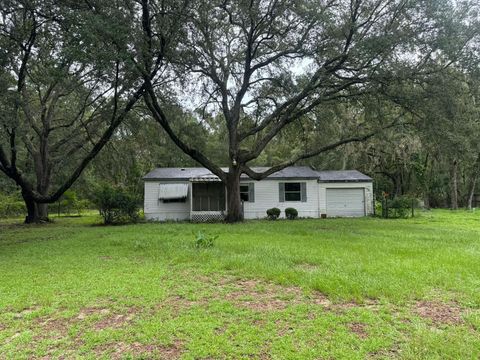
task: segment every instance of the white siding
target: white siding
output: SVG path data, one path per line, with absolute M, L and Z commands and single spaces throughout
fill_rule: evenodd
M 360 188 L 365 190 L 365 210 L 367 215 L 373 213 L 373 190 L 371 182 L 360 182 L 356 183 L 352 182 L 342 183 L 318 183 L 317 180 L 267 180 L 258 181 L 242 181 L 242 184 L 253 182 L 255 187 L 255 200 L 253 203 L 249 202 L 244 202 L 244 215 L 246 219 L 265 218 L 267 209 L 275 207 L 281 209 L 281 217 L 285 216 L 284 209 L 291 206 L 299 211 L 299 217 L 305 217 L 318 218 L 322 214 L 327 214 L 326 197 L 326 188 L 333 188 L 339 189 L 346 188 Z M 188 196 L 185 203 L 164 203 L 158 199 L 160 183 L 173 183 L 166 181 L 145 181 L 144 213 L 147 220 L 157 220 L 161 221 L 170 220 L 187 220 L 190 218 L 191 184 L 188 182 L 174 182 L 190 184 Z M 284 202 L 279 202 L 279 182 L 305 182 L 307 185 L 307 202 L 298 201 L 292 202 L 288 201 Z
M 244 202 L 244 216 L 246 219 L 265 218 L 267 209 L 275 207 L 279 208 L 281 211 L 281 217 L 285 217 L 284 208 L 292 207 L 298 210 L 299 217 L 319 217 L 318 198 L 318 185 L 317 180 L 271 180 L 268 179 L 260 181 L 254 181 L 255 191 L 255 202 Z M 291 201 L 279 202 L 279 182 L 306 182 L 306 189 L 307 201 L 305 202 L 297 201 L 293 202 Z M 242 183 L 247 183 L 252 181 L 242 181 Z
M 367 215 L 373 214 L 373 187 L 372 182 L 360 182 L 356 183 L 352 182 L 348 182 L 344 183 L 319 183 L 319 206 L 321 214 L 327 214 L 326 193 L 326 189 L 346 189 L 359 188 L 364 189 L 365 193 L 365 211 Z
M 160 183 L 172 183 L 174 182 L 145 181 L 144 206 L 145 219 L 150 220 L 164 221 L 167 220 L 188 220 L 190 216 L 190 209 L 191 187 L 189 184 L 189 190 L 187 198 L 185 202 L 181 202 L 165 203 L 159 199 L 159 187 Z M 191 184 L 188 182 L 176 182 L 174 183 Z

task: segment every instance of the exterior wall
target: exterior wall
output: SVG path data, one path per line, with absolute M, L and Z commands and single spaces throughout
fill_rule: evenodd
M 326 197 L 326 188 L 364 188 L 365 194 L 365 209 L 366 215 L 370 215 L 374 213 L 373 204 L 373 186 L 372 182 L 347 182 L 345 183 L 336 182 L 332 183 L 319 183 L 318 203 L 319 203 L 320 214 L 326 214 L 327 210 Z
M 318 191 L 319 189 L 317 180 L 271 180 L 268 179 L 260 181 L 241 181 L 242 185 L 251 182 L 255 183 L 255 200 L 253 203 L 249 202 L 244 202 L 244 215 L 245 219 L 265 218 L 267 209 L 275 207 L 279 208 L 281 211 L 281 217 L 285 217 L 284 208 L 292 207 L 298 210 L 299 217 L 309 217 L 314 218 L 319 217 L 318 198 Z M 307 200 L 306 202 L 296 201 L 291 201 L 279 202 L 279 182 L 289 183 L 288 182 L 306 182 L 306 190 Z
M 317 180 L 263 180 L 261 181 L 241 181 L 242 184 L 253 182 L 255 187 L 255 200 L 253 203 L 249 202 L 244 202 L 244 215 L 246 219 L 266 218 L 266 209 L 276 207 L 281 210 L 281 217 L 285 217 L 284 208 L 292 207 L 298 210 L 299 217 L 304 217 L 317 218 L 326 213 L 326 188 L 365 188 L 365 199 L 366 215 L 373 214 L 373 187 L 372 182 L 323 183 L 318 183 Z M 175 181 L 175 183 L 181 183 L 190 184 L 188 195 L 185 203 L 164 203 L 158 199 L 159 191 L 159 185 L 162 183 L 173 183 L 166 181 L 145 181 L 144 204 L 145 219 L 150 220 L 164 221 L 167 220 L 190 220 L 190 208 L 192 189 L 191 184 L 187 181 Z M 306 182 L 307 202 L 295 201 L 291 201 L 279 202 L 279 182 Z
M 144 213 L 147 220 L 165 221 L 166 220 L 188 220 L 190 217 L 191 185 L 189 186 L 189 190 L 187 198 L 185 202 L 164 203 L 158 199 L 159 195 L 159 185 L 162 183 L 171 183 L 173 182 L 161 181 L 145 181 L 144 192 Z M 191 184 L 188 182 L 176 182 L 176 183 Z

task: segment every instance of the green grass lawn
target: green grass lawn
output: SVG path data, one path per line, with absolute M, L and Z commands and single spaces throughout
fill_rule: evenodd
M 287 221 L 255 221 L 232 225 L 223 224 L 153 223 L 110 227 L 98 226 L 100 219 L 95 216 L 56 219 L 54 224 L 35 226 L 18 225 L 13 221 L 0 222 L 0 358 L 148 358 L 221 359 L 225 358 L 294 359 L 432 358 L 445 359 L 480 359 L 480 212 L 434 211 L 406 220 L 358 219 L 326 219 Z M 198 250 L 192 244 L 199 229 L 208 235 L 219 235 L 213 248 Z

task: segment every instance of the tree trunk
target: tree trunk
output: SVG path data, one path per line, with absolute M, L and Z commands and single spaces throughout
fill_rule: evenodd
M 46 222 L 48 221 L 48 204 L 44 204 L 36 203 L 26 192 L 22 191 L 22 196 L 24 200 L 27 210 L 27 215 L 24 222 L 27 224 Z
M 454 160 L 452 164 L 451 173 L 451 209 L 453 210 L 457 210 L 458 208 L 458 164 L 457 160 Z
M 42 221 L 48 221 L 48 204 L 46 203 L 36 203 L 38 216 Z
M 469 191 L 469 193 L 467 201 L 467 206 L 468 210 L 472 210 L 473 208 L 473 201 L 475 193 L 475 183 L 473 183 L 470 188 Z
M 396 173 L 394 176 L 394 183 L 395 191 L 394 193 L 395 197 L 403 195 L 402 194 L 402 178 L 400 173 Z
M 243 221 L 243 212 L 241 200 L 240 195 L 240 173 L 237 167 L 231 167 L 227 176 L 227 182 L 226 186 L 227 194 L 227 214 L 226 221 L 230 223 L 238 222 Z
M 480 175 L 480 154 L 479 154 L 475 163 L 472 173 L 469 186 L 469 190 L 467 202 L 467 206 L 469 210 L 472 210 L 473 206 L 473 202 L 475 194 L 476 187 L 479 175 Z

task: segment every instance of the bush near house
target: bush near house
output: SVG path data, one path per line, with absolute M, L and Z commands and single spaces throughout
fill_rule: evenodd
M 266 211 L 267 215 L 267 218 L 271 220 L 275 220 L 280 216 L 281 212 L 282 211 L 278 208 L 271 208 Z
M 293 220 L 298 218 L 298 211 L 294 208 L 288 207 L 290 208 L 286 208 L 285 211 L 286 218 L 290 220 Z
M 135 222 L 139 219 L 139 209 L 137 201 L 134 196 L 122 189 L 114 187 L 110 185 L 104 185 L 95 191 L 94 196 L 94 202 L 98 209 L 105 225 Z

